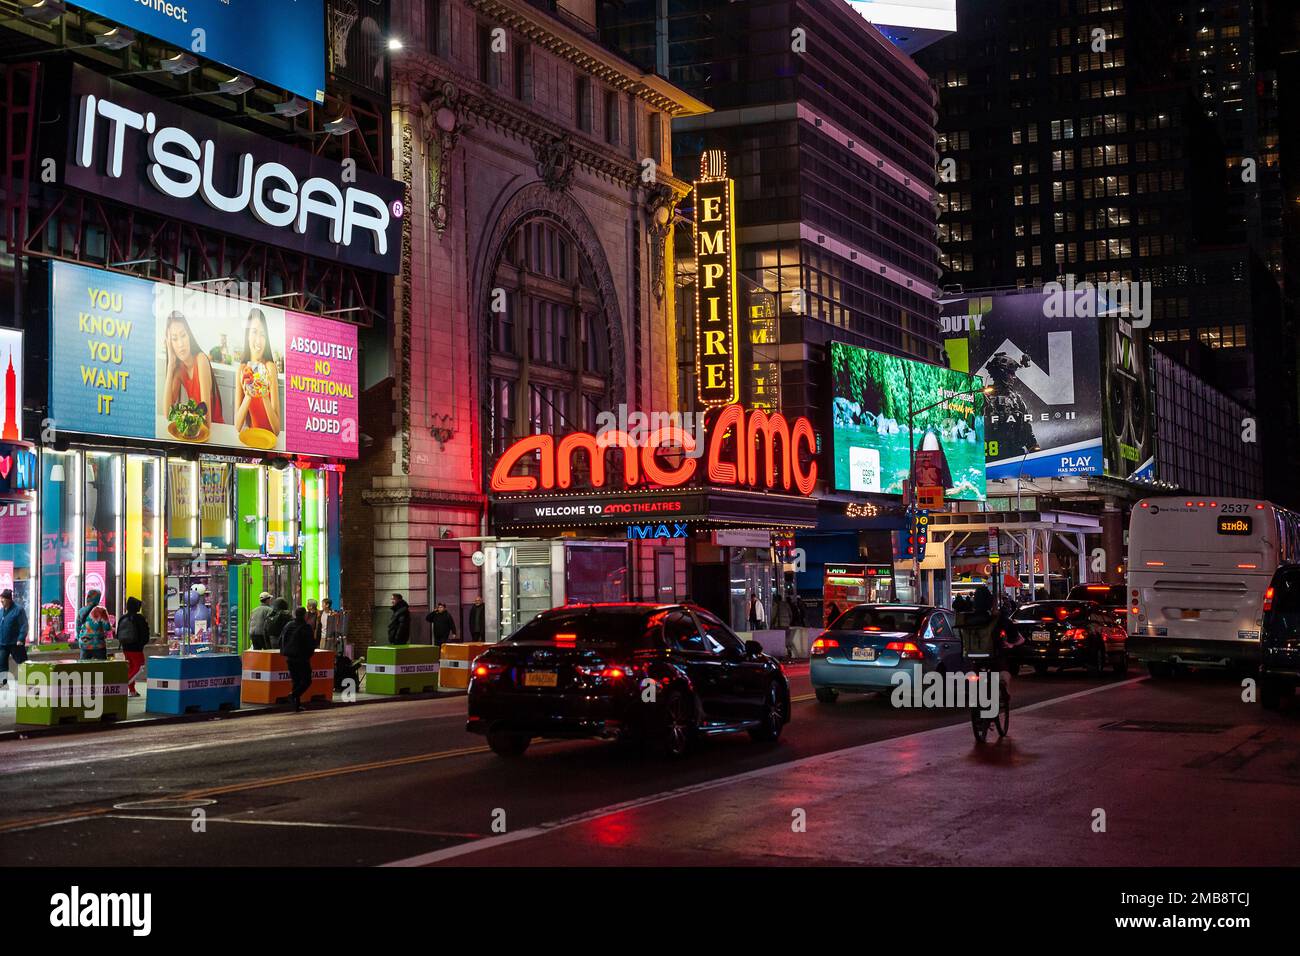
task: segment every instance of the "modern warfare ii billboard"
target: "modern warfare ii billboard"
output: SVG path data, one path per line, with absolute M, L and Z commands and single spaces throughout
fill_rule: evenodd
M 957 298 L 941 302 L 941 332 L 951 368 L 981 376 L 995 388 L 985 403 L 985 438 L 988 479 L 1106 475 L 1129 477 L 1150 474 L 1153 450 L 1141 337 L 1129 322 L 1108 314 L 1105 298 L 1089 287 L 1068 285 L 1015 293 Z

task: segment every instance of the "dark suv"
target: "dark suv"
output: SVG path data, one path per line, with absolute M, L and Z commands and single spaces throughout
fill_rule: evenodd
M 1259 700 L 1263 707 L 1274 710 L 1279 706 L 1283 696 L 1291 697 L 1300 681 L 1300 564 L 1283 564 L 1277 569 L 1265 593 L 1262 609 L 1261 658 L 1259 677 Z
M 468 692 L 468 731 L 485 735 L 492 750 L 503 756 L 521 755 L 534 737 L 631 739 L 645 741 L 670 756 L 683 755 L 697 737 L 744 730 L 758 741 L 776 741 L 790 716 L 789 688 L 781 666 L 754 641 L 744 642 L 710 612 L 693 605 L 612 604 L 570 605 L 544 612 L 474 660 Z

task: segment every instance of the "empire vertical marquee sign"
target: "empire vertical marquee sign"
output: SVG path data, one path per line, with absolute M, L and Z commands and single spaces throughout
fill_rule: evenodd
M 727 177 L 725 152 L 707 149 L 701 156 L 700 177 L 694 184 L 694 231 L 697 286 L 695 300 L 697 398 L 703 408 L 721 407 L 738 403 L 740 396 L 738 369 L 739 321 L 737 305 L 736 265 L 733 253 L 735 226 L 733 180 Z

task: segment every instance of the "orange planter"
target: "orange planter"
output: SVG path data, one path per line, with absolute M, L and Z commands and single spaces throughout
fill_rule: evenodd
M 463 643 L 450 642 L 442 644 L 438 676 L 439 690 L 456 689 L 467 689 L 470 677 L 469 670 L 470 663 L 490 645 L 483 643 L 467 642 Z
M 292 684 L 285 656 L 276 651 L 248 650 L 242 657 L 241 699 L 243 703 L 273 704 L 285 701 L 291 696 Z M 302 701 L 332 701 L 334 681 L 334 652 L 326 650 L 316 650 L 312 657 L 312 682 Z

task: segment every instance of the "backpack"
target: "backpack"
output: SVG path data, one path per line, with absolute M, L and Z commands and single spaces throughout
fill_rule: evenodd
M 274 641 L 279 638 L 286 627 L 294 618 L 286 611 L 280 610 L 273 612 L 267 622 L 266 629 L 266 636 Z

